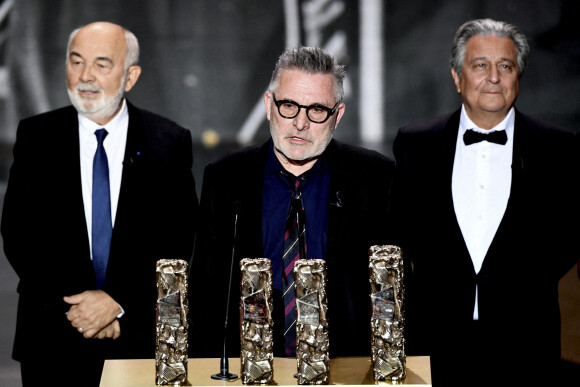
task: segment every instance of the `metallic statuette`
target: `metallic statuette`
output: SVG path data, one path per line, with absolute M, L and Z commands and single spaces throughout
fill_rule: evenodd
M 296 335 L 297 341 L 296 352 L 299 384 L 327 384 L 329 379 L 329 342 L 327 314 L 328 310 L 326 289 L 327 279 L 325 261 L 318 259 L 307 260 L 299 258 L 294 265 L 294 284 L 295 288 L 297 317 L 296 326 Z
M 406 375 L 406 362 L 404 328 L 404 275 L 402 255 L 399 247 L 391 245 L 384 245 L 380 246 L 372 246 L 369 250 L 369 261 L 372 309 L 371 322 L 371 349 L 375 380 L 385 380 L 397 382 L 403 380 Z
M 273 327 L 272 312 L 273 308 L 272 287 L 272 272 L 271 261 L 266 258 L 259 258 L 253 259 L 245 258 L 240 261 L 241 279 L 241 292 L 242 323 L 241 330 L 241 372 L 243 384 L 258 383 L 269 383 L 273 378 Z
M 187 379 L 188 341 L 188 324 L 187 320 L 188 310 L 188 266 L 187 261 L 164 259 L 157 262 L 156 273 L 158 298 L 157 302 L 156 347 L 155 361 L 156 365 L 156 384 L 160 385 L 185 383 Z

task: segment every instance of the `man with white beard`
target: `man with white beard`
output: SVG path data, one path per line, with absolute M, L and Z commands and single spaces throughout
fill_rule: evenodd
M 192 145 L 190 132 L 167 119 L 132 106 L 123 96 L 135 86 L 141 72 L 138 62 L 139 46 L 136 37 L 123 27 L 107 22 L 96 22 L 73 31 L 70 36 L 66 62 L 68 94 L 73 105 L 22 120 L 19 125 L 12 166 L 4 204 L 2 230 L 6 255 L 20 279 L 18 317 L 13 357 L 20 362 L 24 387 L 35 383 L 38 376 L 54 375 L 53 381 L 65 385 L 98 386 L 104 358 L 150 358 L 154 357 L 156 288 L 155 263 L 160 258 L 189 259 L 192 253 L 198 206 L 192 170 Z

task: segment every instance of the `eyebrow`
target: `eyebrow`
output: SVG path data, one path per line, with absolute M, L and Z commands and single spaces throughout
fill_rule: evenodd
M 500 57 L 499 60 L 501 62 L 506 61 L 511 63 L 513 64 L 517 63 L 515 61 L 509 58 L 504 57 Z M 471 62 L 473 62 L 481 60 L 489 61 L 490 59 L 487 57 L 477 57 L 471 59 Z
M 273 92 L 274 99 L 279 102 L 281 102 L 286 101 L 295 103 L 301 106 L 308 106 L 306 107 L 314 106 L 318 106 L 329 107 L 324 103 L 320 102 L 316 102 L 308 105 L 303 105 L 298 102 L 294 100 L 289 98 L 285 98 L 277 99 Z
M 113 60 L 111 58 L 107 57 L 97 57 L 96 60 L 99 61 L 105 61 L 111 63 L 109 64 L 114 64 Z M 72 57 L 74 56 L 84 59 L 80 53 L 73 51 L 71 51 L 69 56 Z

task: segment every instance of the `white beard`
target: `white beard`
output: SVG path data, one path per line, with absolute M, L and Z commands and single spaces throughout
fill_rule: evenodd
M 67 91 L 72 104 L 80 114 L 94 121 L 99 121 L 113 116 L 119 107 L 123 97 L 126 81 L 126 76 L 124 76 L 121 83 L 120 87 L 115 95 L 111 96 L 104 96 L 101 88 L 89 83 L 80 83 L 76 85 L 74 92 L 67 88 Z M 95 100 L 85 100 L 79 95 L 79 91 L 97 91 L 101 93 L 99 98 Z

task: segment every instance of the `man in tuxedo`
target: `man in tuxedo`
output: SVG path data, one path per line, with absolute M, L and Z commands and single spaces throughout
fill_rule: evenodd
M 195 272 L 191 274 L 193 305 L 199 303 L 194 317 L 192 351 L 193 356 L 218 357 L 223 353 L 224 322 L 231 260 L 234 249 L 231 298 L 227 336 L 227 348 L 229 356 L 240 356 L 239 289 L 239 261 L 243 258 L 267 257 L 272 261 L 274 296 L 274 356 L 295 356 L 295 308 L 291 300 L 283 300 L 283 290 L 290 289 L 286 294 L 293 295 L 291 280 L 293 264 L 298 257 L 326 260 L 328 280 L 328 310 L 330 353 L 337 355 L 361 355 L 370 353 L 370 290 L 368 272 L 368 250 L 371 245 L 383 243 L 386 203 L 394 162 L 379 153 L 339 142 L 331 138 L 345 111 L 343 87 L 344 69 L 324 50 L 312 47 L 285 50 L 278 60 L 268 89 L 263 96 L 272 139 L 260 146 L 254 146 L 235 152 L 207 165 L 204 175 L 201 199 L 201 220 L 194 258 Z M 297 246 L 303 244 L 303 251 L 288 253 L 284 240 L 287 219 L 294 215 L 291 205 L 296 199 L 303 210 L 299 223 L 306 226 Z
M 558 300 L 558 281 L 578 260 L 578 249 L 575 244 L 578 220 L 577 189 L 578 172 L 577 149 L 573 133 L 547 126 L 519 112 L 514 106 L 519 90 L 519 82 L 527 62 L 529 49 L 525 36 L 513 25 L 488 19 L 468 21 L 457 30 L 451 51 L 451 73 L 463 105 L 454 113 L 425 122 L 401 128 L 395 140 L 394 148 L 396 167 L 391 206 L 395 242 L 402 246 L 408 269 L 407 304 L 407 339 L 409 354 L 431 356 L 434 385 L 475 385 L 492 381 L 545 381 L 546 375 L 556 378 L 560 352 L 560 323 Z
M 2 223 L 5 253 L 20 279 L 17 323 L 13 357 L 21 363 L 23 385 L 32 385 L 41 378 L 62 385 L 98 386 L 104 358 L 154 358 L 156 285 L 155 274 L 156 260 L 163 258 L 191 259 L 198 207 L 192 171 L 192 145 L 189 131 L 162 117 L 135 107 L 124 98 L 124 94 L 133 88 L 142 70 L 138 65 L 139 47 L 136 37 L 119 25 L 98 21 L 73 31 L 70 37 L 66 60 L 67 86 L 72 105 L 22 120 L 19 125 L 12 166 L 4 204 Z

